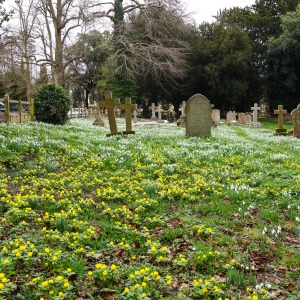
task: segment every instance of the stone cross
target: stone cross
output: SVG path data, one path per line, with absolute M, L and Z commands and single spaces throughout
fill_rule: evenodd
M 258 107 L 257 103 L 255 103 L 253 108 L 252 106 L 251 109 L 253 112 L 253 122 L 258 122 L 258 111 L 262 109 L 259 107 Z
M 131 102 L 131 98 L 125 98 L 125 104 L 120 105 L 119 107 L 121 110 L 125 110 L 126 129 L 126 131 L 123 131 L 123 134 L 133 134 L 136 132 L 132 131 L 132 111 L 136 111 L 137 107 L 137 104 L 132 104 Z
M 156 110 L 154 111 L 158 112 L 158 121 L 161 121 L 162 119 L 162 112 L 164 112 L 163 109 L 162 110 L 160 103 L 156 108 L 155 106 Z
M 100 102 L 98 100 L 97 102 L 96 115 L 96 119 L 93 123 L 93 125 L 98 126 L 100 126 L 104 127 L 105 125 L 105 124 L 101 116 Z
M 237 114 L 234 110 L 232 113 L 233 121 L 236 121 Z
M 155 104 L 156 103 L 152 103 L 150 107 L 149 108 L 150 111 L 151 109 L 152 115 L 150 119 L 153 120 L 157 120 L 155 113 L 155 107 L 156 109 Z
M 276 110 L 275 109 L 274 114 L 278 115 L 278 129 L 283 129 L 283 126 L 284 114 L 287 114 L 287 110 L 285 110 L 283 109 L 283 105 L 278 105 L 278 110 Z
M 186 101 L 182 101 L 182 104 L 180 108 L 179 109 L 180 113 L 181 111 L 181 116 L 179 117 L 185 117 L 185 111 Z
M 114 135 L 121 134 L 121 132 L 118 132 L 117 127 L 115 113 L 114 107 L 120 105 L 120 100 L 118 99 L 112 99 L 112 93 L 110 92 L 104 94 L 105 100 L 100 101 L 99 103 L 99 107 L 102 108 L 106 108 L 108 116 L 110 128 L 111 133 L 106 135 L 109 136 Z

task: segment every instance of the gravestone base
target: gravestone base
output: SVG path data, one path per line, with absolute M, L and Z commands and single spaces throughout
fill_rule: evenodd
M 103 120 L 95 120 L 93 123 L 93 125 L 98 126 L 105 127 L 105 124 Z
M 135 131 L 123 131 L 122 133 L 124 134 L 122 135 L 135 134 Z
M 288 135 L 287 130 L 288 129 L 283 129 L 277 128 L 275 131 L 274 135 Z
M 186 117 L 179 117 L 181 118 L 177 120 L 177 126 L 186 127 Z
M 116 135 L 121 135 L 122 137 L 123 133 L 121 132 L 118 132 L 114 133 L 110 133 L 105 135 L 108 137 Z
M 249 128 L 257 129 L 262 127 L 262 124 L 259 122 L 251 122 Z

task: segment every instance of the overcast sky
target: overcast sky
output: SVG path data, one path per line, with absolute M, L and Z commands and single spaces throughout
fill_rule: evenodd
M 192 16 L 198 24 L 202 23 L 204 21 L 211 22 L 215 20 L 212 16 L 217 14 L 217 13 L 220 9 L 229 8 L 236 6 L 242 7 L 249 6 L 250 6 L 255 3 L 255 0 L 182 0 L 182 4 L 183 2 L 186 7 L 186 11 L 189 12 L 194 12 L 196 13 Z

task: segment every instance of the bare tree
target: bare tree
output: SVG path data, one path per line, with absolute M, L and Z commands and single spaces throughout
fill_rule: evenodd
M 21 60 L 22 68 L 24 71 L 24 78 L 27 84 L 26 95 L 28 100 L 32 97 L 32 74 L 31 70 L 33 63 L 34 50 L 35 50 L 33 37 L 35 26 L 36 25 L 35 21 L 37 17 L 37 0 L 19 0 L 17 3 L 17 8 L 19 24 L 19 33 L 17 39 L 17 46 L 21 54 Z

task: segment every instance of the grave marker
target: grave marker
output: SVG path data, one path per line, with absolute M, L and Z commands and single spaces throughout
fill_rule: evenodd
M 220 123 L 220 110 L 218 109 L 212 109 L 211 118 L 214 126 L 218 126 Z
M 149 106 L 149 111 L 150 109 L 152 114 L 150 119 L 153 120 L 157 120 L 155 113 L 156 110 L 155 103 L 152 103 L 150 107 Z
M 293 136 L 297 138 L 300 138 L 300 104 L 299 104 L 296 109 L 294 109 L 291 113 L 293 125 Z
M 261 124 L 262 123 L 258 122 L 258 111 L 262 110 L 261 109 L 260 106 L 259 108 L 256 102 L 253 107 L 251 107 L 252 112 L 253 110 L 252 116 L 253 114 L 253 120 L 250 124 L 250 128 L 261 128 Z
M 121 110 L 125 110 L 126 129 L 126 131 L 123 131 L 123 134 L 135 134 L 134 130 L 133 132 L 132 129 L 132 111 L 136 111 L 137 109 L 137 104 L 132 104 L 131 102 L 131 98 L 125 98 L 125 104 L 120 105 L 119 107 Z
M 278 105 L 278 109 L 273 112 L 275 113 L 273 114 L 278 115 L 278 127 L 275 131 L 275 135 L 285 135 L 287 134 L 287 130 L 283 128 L 284 114 L 287 114 L 287 110 L 285 110 L 283 109 L 283 105 Z
M 115 113 L 115 109 L 114 111 L 115 106 L 119 106 L 120 104 L 120 100 L 118 99 L 112 99 L 112 93 L 110 92 L 104 94 L 105 100 L 99 101 L 99 107 L 102 108 L 106 108 L 108 116 L 110 128 L 111 133 L 106 135 L 108 136 L 115 135 L 119 135 L 123 133 L 119 132 L 118 133 L 117 127 Z
M 180 126 L 184 127 L 186 124 L 186 118 L 185 111 L 186 105 L 186 101 L 182 101 L 181 108 L 180 106 L 179 110 L 181 113 L 180 117 L 177 122 L 177 125 Z
M 105 124 L 102 118 L 101 114 L 100 101 L 97 101 L 96 115 L 96 119 L 93 123 L 93 125 L 98 126 L 106 127 L 105 126 Z
M 206 137 L 211 135 L 211 114 L 212 110 L 210 102 L 206 97 L 200 94 L 196 94 L 189 99 L 187 103 L 185 108 L 186 120 L 186 132 L 187 136 L 202 137 Z
M 158 121 L 161 122 L 162 120 L 162 114 L 164 111 L 159 103 L 157 107 L 155 107 L 155 112 L 159 113 L 158 114 Z

